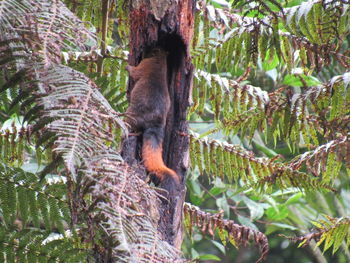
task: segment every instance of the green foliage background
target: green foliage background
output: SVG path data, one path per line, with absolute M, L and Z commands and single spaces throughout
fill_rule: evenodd
M 193 44 L 193 59 L 197 69 L 194 81 L 194 104 L 190 116 L 192 130 L 198 134 L 192 135 L 192 172 L 188 180 L 190 202 L 201 207 L 206 207 L 240 223 L 264 231 L 268 236 L 271 250 L 267 262 L 346 262 L 350 261 L 349 246 L 349 153 L 345 148 L 349 147 L 349 123 L 344 120 L 349 118 L 349 57 L 337 60 L 349 48 L 349 20 L 348 5 L 339 1 L 251 1 L 200 1 L 201 11 L 197 15 L 196 34 Z M 193 237 L 195 246 L 187 252 L 200 258 L 223 262 L 252 262 L 252 251 L 242 250 L 235 252 L 199 232 Z M 200 255 L 203 248 L 213 254 L 222 256 L 218 258 L 207 255 Z M 291 237 L 304 235 L 304 239 Z M 304 244 L 304 249 L 297 248 Z

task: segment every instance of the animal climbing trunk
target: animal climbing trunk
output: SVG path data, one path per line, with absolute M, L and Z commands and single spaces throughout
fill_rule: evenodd
M 195 0 L 172 1 L 156 0 L 149 0 L 147 5 L 142 1 L 130 1 L 130 42 L 129 65 L 137 66 L 152 49 L 159 47 L 167 52 L 167 71 L 166 80 L 168 88 L 170 102 L 165 124 L 162 155 L 165 165 L 175 172 L 179 179 L 179 183 L 175 184 L 169 180 L 163 180 L 159 186 L 167 190 L 167 196 L 168 201 L 164 201 L 159 208 L 160 220 L 158 227 L 159 232 L 164 240 L 180 249 L 183 237 L 182 224 L 182 211 L 185 195 L 185 176 L 189 163 L 189 149 L 188 126 L 186 119 L 189 104 L 192 85 L 193 69 L 189 52 L 189 46 L 193 33 L 195 4 Z M 128 139 L 128 149 L 123 148 L 123 157 L 130 163 L 141 161 L 140 152 L 142 141 L 133 136 Z M 128 90 L 128 100 L 132 99 L 132 91 L 135 87 L 136 80 L 130 80 Z M 148 151 L 145 147 L 142 154 Z M 149 160 L 145 160 L 146 167 Z

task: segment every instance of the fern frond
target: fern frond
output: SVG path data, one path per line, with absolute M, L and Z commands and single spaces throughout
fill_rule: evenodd
M 129 30 L 128 15 L 128 8 L 126 8 L 129 3 L 116 1 L 110 3 L 108 11 L 109 15 L 113 14 L 114 19 L 110 19 L 109 24 L 107 38 L 108 36 L 107 42 L 109 43 L 113 41 L 115 44 L 124 48 L 126 47 L 127 41 L 130 35 Z M 68 8 L 72 10 L 78 17 L 84 21 L 86 21 L 90 24 L 95 28 L 100 28 L 101 24 L 101 18 L 104 14 L 101 11 L 101 3 L 90 0 L 84 1 L 78 4 L 73 1 L 68 0 L 64 1 Z
M 286 29 L 291 33 L 296 36 L 307 38 L 312 43 L 319 45 L 327 44 L 338 39 L 344 39 L 349 32 L 349 28 L 347 26 L 347 22 L 349 18 L 349 10 L 346 2 L 330 1 L 310 0 L 289 8 L 283 8 L 275 1 L 266 1 L 272 6 L 276 6 L 279 11 L 273 11 L 269 9 L 268 5 L 265 1 L 257 0 L 254 5 L 248 6 L 246 14 L 255 10 L 259 10 L 258 15 L 262 14 L 265 18 L 264 22 L 278 18 L 283 22 Z M 241 1 L 235 1 L 238 3 Z
M 50 61 L 58 61 L 61 56 L 61 50 L 79 50 L 83 51 L 96 45 L 96 39 L 92 33 L 86 29 L 83 23 L 60 1 L 46 1 L 35 0 L 31 1 L 24 1 L 20 3 L 17 1 L 5 1 L 9 3 L 2 2 L 3 11 L 5 11 L 7 5 L 12 5 L 10 15 L 13 11 L 15 19 L 7 19 L 7 12 L 0 13 L 0 18 L 7 22 L 6 29 L 11 29 L 10 33 L 6 33 L 5 28 L 3 29 L 2 34 L 1 41 L 7 40 L 12 40 L 15 35 L 25 36 L 24 40 L 31 50 L 36 52 L 35 55 L 42 58 L 47 63 Z
M 286 9 L 285 13 L 286 15 L 286 25 L 288 30 L 294 35 L 306 37 L 311 43 L 320 44 L 330 43 L 332 41 L 337 38 L 343 39 L 349 32 L 349 28 L 346 28 L 347 22 L 349 18 L 349 11 L 344 2 L 328 2 L 311 0 L 303 3 L 299 6 L 295 6 L 291 8 Z
M 201 23 L 211 22 L 212 32 L 215 37 L 210 36 L 210 41 L 204 38 L 209 38 L 209 33 L 203 35 L 195 36 L 195 39 L 204 39 L 193 43 L 193 55 L 196 68 L 210 72 L 211 65 L 214 61 L 219 72 L 236 72 L 236 65 L 241 64 L 248 66 L 256 66 L 258 55 L 264 61 L 271 60 L 276 56 L 285 62 L 291 72 L 296 56 L 295 51 L 299 51 L 300 62 L 306 72 L 315 69 L 319 70 L 325 65 L 329 64 L 332 56 L 346 68 L 350 68 L 350 62 L 349 58 L 340 54 L 340 47 L 350 31 L 348 25 L 350 17 L 350 12 L 345 3 L 338 3 L 323 4 L 323 1 L 311 0 L 300 5 L 284 9 L 279 12 L 269 10 L 265 13 L 267 5 L 262 1 L 257 1 L 252 10 L 259 9 L 258 15 L 264 14 L 264 18 L 256 17 L 247 17 L 233 14 L 228 10 L 215 8 L 201 0 L 198 5 L 201 11 L 200 16 L 195 26 L 199 27 Z M 201 34 L 199 30 L 194 31 Z
M 201 211 L 199 208 L 188 203 L 184 203 L 184 207 L 185 225 L 188 231 L 191 233 L 194 226 L 199 228 L 203 233 L 207 233 L 214 237 L 216 229 L 221 240 L 225 245 L 228 239 L 235 247 L 246 246 L 249 241 L 254 241 L 259 248 L 261 253 L 260 258 L 255 262 L 262 262 L 266 257 L 268 253 L 269 249 L 268 241 L 266 236 L 262 233 L 258 231 L 252 229 L 248 227 L 236 224 L 233 220 L 223 219 L 221 214 L 211 214 L 207 212 Z
M 107 46 L 108 54 L 102 55 L 100 50 L 93 50 L 89 52 L 63 52 L 62 54 L 65 61 L 71 65 L 74 61 L 74 69 L 81 71 L 88 72 L 95 67 L 95 63 L 99 63 L 103 62 L 103 72 L 92 72 L 87 76 L 99 86 L 100 91 L 105 98 L 107 98 L 113 109 L 119 112 L 125 112 L 127 104 L 126 98 L 127 76 L 126 68 L 127 62 L 127 56 L 128 52 L 119 48 Z
M 269 101 L 268 93 L 257 87 L 249 85 L 241 86 L 238 82 L 221 76 L 217 74 L 212 74 L 199 70 L 195 73 L 194 84 L 194 90 L 199 89 L 195 92 L 200 96 L 194 96 L 194 107 L 190 110 L 195 111 L 197 108 L 199 112 L 203 111 L 206 102 L 206 98 L 209 98 L 212 103 L 212 107 L 214 110 L 214 114 L 217 120 L 223 118 L 234 121 L 240 114 L 244 114 L 248 112 L 255 111 L 259 114 L 264 114 L 267 105 Z
M 6 30 L 13 30 L 15 24 L 24 24 L 25 20 L 24 14 L 28 13 L 30 9 L 30 5 L 29 1 L 26 1 L 20 2 L 16 0 L 13 0 L 9 1 L 2 1 L 0 7 L 0 31 L 4 32 Z
M 349 136 L 342 136 L 335 140 L 330 141 L 326 144 L 318 147 L 315 150 L 306 152 L 300 156 L 293 159 L 289 164 L 290 168 L 294 170 L 299 169 L 305 163 L 307 170 L 315 176 L 320 176 L 322 173 L 322 180 L 327 183 L 335 182 L 334 180 L 338 175 L 341 168 L 344 163 L 346 168 L 350 169 L 350 140 Z
M 244 6 L 248 6 L 246 13 L 247 14 L 250 12 L 258 10 L 261 14 L 265 16 L 269 15 L 273 16 L 277 16 L 273 10 L 277 9 L 278 10 L 283 13 L 283 9 L 281 5 L 278 1 L 272 0 L 262 1 L 258 0 L 252 1 L 246 2 L 248 1 L 234 0 L 232 3 L 232 7 L 239 7 L 243 8 Z
M 350 241 L 350 219 L 347 217 L 337 218 L 333 218 L 329 216 L 326 216 L 326 219 L 312 222 L 316 228 L 310 233 L 303 236 L 294 238 L 290 238 L 291 240 L 300 242 L 299 246 L 304 246 L 308 244 L 312 239 L 317 241 L 317 246 L 321 246 L 324 242 L 323 252 L 327 251 L 329 248 L 333 247 L 332 254 L 334 254 L 340 247 L 343 243 L 347 247 L 349 247 Z
M 10 168 L 1 163 L 0 168 L 0 177 L 1 189 L 0 199 L 3 210 L 3 219 L 7 226 L 7 227 L 12 226 L 18 221 L 23 228 L 29 225 L 33 225 L 38 228 L 43 224 L 45 225 L 47 231 L 55 231 L 59 230 L 60 234 L 66 232 L 63 226 L 69 222 L 69 214 L 62 211 L 67 211 L 68 205 L 63 196 L 65 193 L 65 184 L 62 182 L 55 185 L 56 189 L 59 187 L 64 190 L 60 196 L 53 196 L 50 192 L 52 186 L 45 180 L 41 182 L 38 176 L 34 174 L 26 172 L 18 168 Z
M 27 145 L 27 140 L 29 139 L 28 128 L 21 127 L 18 131 L 15 125 L 12 125 L 11 130 L 7 129 L 0 131 L 0 158 L 5 162 L 14 164 L 19 166 L 23 163 L 23 159 L 25 151 L 25 145 Z
M 71 237 L 64 237 L 56 233 L 49 233 L 37 228 L 28 228 L 26 229 L 11 232 L 9 231 L 2 231 L 0 238 L 0 253 L 3 258 L 3 262 L 45 262 L 48 260 L 64 262 L 80 262 L 85 261 L 88 257 L 87 250 L 82 248 L 82 244 L 75 238 Z
M 63 157 L 68 174 L 68 178 L 74 195 L 80 197 L 71 209 L 73 222 L 88 225 L 82 226 L 85 231 L 79 232 L 81 236 L 87 236 L 87 240 L 94 240 L 99 247 L 106 247 L 105 243 L 111 245 L 113 257 L 120 262 L 181 262 L 180 254 L 174 247 L 167 243 L 157 230 L 158 221 L 157 216 L 160 199 L 156 191 L 152 189 L 135 175 L 132 170 L 123 164 L 121 156 L 108 148 L 113 139 L 113 130 L 116 124 L 126 130 L 119 114 L 114 111 L 98 90 L 96 85 L 83 74 L 66 66 L 57 65 L 57 55 L 61 53 L 62 49 L 68 49 L 73 44 L 68 36 L 64 35 L 67 45 L 60 43 L 52 46 L 55 34 L 56 18 L 65 19 L 60 15 L 69 15 L 63 7 L 62 13 L 57 9 L 62 3 L 57 2 L 51 4 L 46 2 L 39 5 L 44 10 L 37 17 L 47 18 L 48 22 L 33 28 L 28 25 L 24 27 L 29 35 L 26 39 L 24 53 L 29 55 L 23 59 L 21 67 L 12 69 L 15 73 L 24 69 L 25 76 L 21 84 L 21 90 L 26 91 L 25 96 L 35 96 L 36 101 L 27 113 L 25 119 L 37 121 L 32 130 L 44 132 L 39 143 L 52 144 L 57 155 Z M 65 226 L 61 220 L 62 216 L 68 214 L 65 210 L 61 211 L 56 199 L 45 200 L 39 196 L 29 193 L 28 199 L 34 203 L 23 207 L 23 215 L 27 218 L 28 207 L 35 208 L 40 205 L 47 208 L 42 210 L 44 224 L 57 228 L 61 233 Z M 12 200 L 6 193 L 3 198 L 8 204 L 7 215 L 9 223 L 14 215 Z M 96 237 L 90 230 L 94 223 L 99 233 Z M 40 219 L 29 213 L 36 226 Z M 84 45 L 84 39 L 76 38 Z M 15 86 L 7 85 L 4 89 Z M 24 33 L 20 29 L 17 34 Z M 141 207 L 137 201 L 143 202 Z M 37 19 L 34 13 L 32 19 Z M 22 199 L 26 193 L 21 193 Z M 52 251 L 55 257 L 57 251 Z
M 87 208 L 93 216 L 94 222 L 113 238 L 116 244 L 112 249 L 114 258 L 121 262 L 181 262 L 180 257 L 180 252 L 163 240 L 157 231 L 157 226 L 159 218 L 158 206 L 161 201 L 160 196 L 151 187 L 138 177 L 132 169 L 123 163 L 119 155 L 111 151 L 93 157 L 87 165 L 80 170 L 85 176 L 85 180 L 91 181 L 91 184 L 83 184 L 89 187 L 83 191 L 92 195 L 94 201 Z M 101 221 L 101 217 L 107 219 Z M 81 206 L 82 211 L 86 210 Z
M 4 12 L 0 12 L 0 18 L 6 19 L 7 14 L 5 11 L 8 4 L 12 5 L 10 11 L 16 14 L 13 19 L 7 20 L 6 28 L 1 28 L 0 35 L 0 65 L 7 68 L 7 82 L 0 88 L 0 92 L 12 87 L 8 93 L 4 92 L 1 97 L 5 100 L 8 100 L 7 95 L 11 93 L 12 107 L 25 98 L 24 104 L 31 107 L 34 112 L 37 108 L 33 108 L 33 96 L 28 99 L 28 95 L 35 85 L 36 75 L 36 62 L 44 62 L 45 66 L 53 62 L 59 62 L 62 49 L 69 51 L 86 51 L 91 46 L 95 45 L 96 39 L 92 33 L 84 27 L 82 22 L 78 19 L 59 1 L 43 1 L 35 0 L 33 1 L 21 1 L 23 8 L 15 8 L 18 1 L 2 1 L 1 6 Z M 18 85 L 23 85 L 24 81 L 27 88 L 23 87 L 19 90 Z
M 96 85 L 83 74 L 65 66 L 59 65 L 46 69 L 46 75 L 40 76 L 40 80 L 51 89 L 50 93 L 40 98 L 38 105 L 43 107 L 44 111 L 43 118 L 48 118 L 52 120 L 49 126 L 49 131 L 55 133 L 57 137 L 53 150 L 62 155 L 69 170 L 74 173 L 76 167 L 80 166 L 81 161 L 85 162 L 86 158 L 90 157 L 93 152 L 100 151 L 107 149 L 106 142 L 110 141 L 114 137 L 106 124 L 114 122 L 125 130 L 126 129 L 118 114 L 112 109 L 106 100 L 98 90 Z
M 333 77 L 329 82 L 318 86 L 307 88 L 304 92 L 286 96 L 281 89 L 274 92 L 268 93 L 260 88 L 249 85 L 242 85 L 232 80 L 220 76 L 216 74 L 211 74 L 201 71 L 197 71 L 194 80 L 194 104 L 192 111 L 202 112 L 209 98 L 211 101 L 216 121 L 216 126 L 215 131 L 221 129 L 227 133 L 231 133 L 252 136 L 256 130 L 266 132 L 267 136 L 273 136 L 275 140 L 280 139 L 286 139 L 293 145 L 297 145 L 301 140 L 308 146 L 318 143 L 317 134 L 329 136 L 335 132 L 346 136 L 348 129 L 348 123 L 347 119 L 349 115 L 350 88 L 348 88 L 350 77 L 349 73 Z M 326 120 L 320 118 L 321 115 L 326 115 Z
M 35 174 L 23 171 L 22 169 L 9 167 L 2 163 L 0 166 L 0 201 L 1 205 L 0 210 L 1 215 L 0 220 L 0 253 L 3 258 L 3 262 L 31 262 L 46 259 L 75 262 L 80 262 L 88 257 L 88 251 L 82 245 L 76 237 L 72 238 L 67 232 L 70 219 L 70 214 L 67 201 L 65 200 L 66 186 L 62 180 L 54 180 L 41 179 Z
M 280 189 L 285 189 L 289 187 L 297 187 L 306 190 L 315 190 L 324 189 L 333 190 L 330 186 L 317 178 L 308 175 L 280 162 L 274 162 L 273 159 L 255 157 L 253 153 L 248 151 L 237 145 L 232 145 L 216 140 L 206 138 L 201 140 L 197 134 L 191 133 L 190 138 L 191 155 L 192 167 L 198 166 L 202 172 L 211 176 L 225 178 L 229 183 L 242 181 L 246 187 L 252 186 L 255 189 L 259 189 L 264 192 L 272 191 L 271 187 L 275 185 Z
M 49 128 L 45 130 L 38 142 L 41 143 L 50 143 L 47 140 L 55 139 L 55 146 L 53 149 L 58 153 L 62 154 L 68 168 L 74 171 L 74 165 L 88 157 L 91 152 L 98 150 L 107 149 L 106 142 L 110 142 L 113 137 L 109 124 L 113 122 L 125 129 L 124 125 L 116 113 L 97 89 L 96 85 L 92 82 L 83 74 L 65 66 L 56 65 L 48 66 L 43 64 L 35 63 L 36 77 L 41 90 L 37 91 L 31 91 L 39 97 L 35 107 L 28 111 L 27 115 L 33 115 L 29 118 L 41 118 L 33 129 L 36 131 L 44 124 L 50 123 Z M 28 81 L 22 87 L 28 87 L 28 96 L 32 87 Z M 5 142 L 9 141 L 9 132 L 5 137 Z M 5 146 L 4 148 L 7 152 L 13 148 Z M 32 75 L 28 68 L 28 76 Z M 45 93 L 50 89 L 50 94 Z M 52 132 L 57 137 L 52 137 Z

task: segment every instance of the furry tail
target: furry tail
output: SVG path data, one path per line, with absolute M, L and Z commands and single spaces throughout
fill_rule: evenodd
M 162 128 L 149 128 L 144 131 L 143 135 L 143 139 L 142 156 L 144 164 L 147 170 L 155 175 L 160 181 L 164 180 L 166 176 L 171 176 L 178 184 L 180 181 L 180 179 L 176 172 L 166 166 L 163 161 L 162 154 L 163 130 Z

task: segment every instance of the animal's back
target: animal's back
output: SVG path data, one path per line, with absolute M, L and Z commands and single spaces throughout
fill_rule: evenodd
M 176 172 L 169 168 L 164 164 L 162 156 L 164 131 L 166 119 L 170 106 L 170 101 L 167 82 L 167 56 L 165 52 L 161 50 L 155 56 L 143 59 L 137 67 L 130 66 L 126 67 L 135 82 L 134 88 L 132 89 L 130 99 L 130 105 L 127 111 L 127 121 L 134 130 L 139 130 L 143 131 L 143 137 L 142 156 L 146 169 L 151 173 L 155 174 L 157 178 L 161 181 L 167 176 L 174 179 L 177 184 L 180 180 Z

